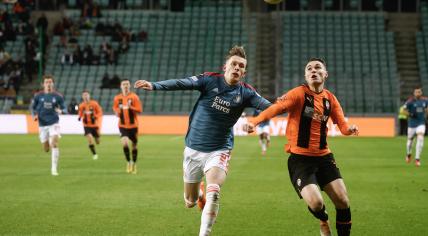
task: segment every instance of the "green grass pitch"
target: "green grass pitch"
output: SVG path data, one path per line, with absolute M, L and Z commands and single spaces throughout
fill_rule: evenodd
M 183 202 L 182 167 L 182 157 L 184 142 L 182 136 L 141 136 L 139 142 L 138 175 L 125 174 L 125 164 L 118 136 L 103 136 L 101 145 L 97 147 L 100 158 L 96 161 L 92 160 L 84 136 L 64 135 L 60 142 L 60 176 L 54 177 L 50 175 L 50 154 L 44 153 L 36 135 L 0 135 L 0 235 L 198 235 L 200 216 L 199 209 L 186 209 Z M 329 144 L 334 153 L 348 189 L 352 208 L 353 235 L 413 235 L 428 235 L 428 148 L 423 151 L 421 168 L 404 162 L 405 138 L 368 138 L 348 137 L 344 138 L 329 138 Z M 284 137 L 274 137 L 266 158 L 261 156 L 256 137 L 238 137 L 236 141 L 230 165 L 230 170 L 226 184 L 222 187 L 220 212 L 213 230 L 213 235 L 319 235 L 318 222 L 309 214 L 303 201 L 298 198 L 290 183 L 286 164 L 287 156 L 283 152 Z M 335 221 L 334 207 L 324 194 L 333 225 Z

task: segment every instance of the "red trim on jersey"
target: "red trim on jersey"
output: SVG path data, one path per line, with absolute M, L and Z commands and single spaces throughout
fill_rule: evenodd
M 56 94 L 62 97 L 63 97 L 63 93 L 62 95 L 61 93 L 57 91 L 53 91 L 52 93 Z
M 44 92 L 45 91 L 40 90 L 38 92 L 37 90 L 34 94 L 34 96 L 36 96 Z
M 36 92 L 35 91 L 34 96 L 36 96 L 40 94 L 45 94 L 44 90 L 40 90 Z M 56 91 L 53 91 L 50 93 L 58 95 L 62 97 L 64 97 L 62 94 Z
M 254 91 L 256 91 L 256 89 L 250 85 L 244 82 L 240 81 L 241 85 Z
M 222 74 L 214 72 L 204 72 L 203 75 L 208 76 L 212 76 L 219 77 L 224 76 Z

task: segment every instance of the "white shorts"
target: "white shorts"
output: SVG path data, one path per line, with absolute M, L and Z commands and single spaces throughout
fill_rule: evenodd
M 223 150 L 215 151 L 207 153 L 201 152 L 187 147 L 184 149 L 183 170 L 183 179 L 185 183 L 196 183 L 201 182 L 206 172 L 213 167 L 217 167 L 224 170 L 227 174 L 230 157 L 230 150 Z
M 41 143 L 46 143 L 44 142 L 49 141 L 50 138 L 54 136 L 58 136 L 60 139 L 60 127 L 58 123 L 56 123 L 52 125 L 39 127 L 39 136 Z
M 269 134 L 270 132 L 270 127 L 271 126 L 267 125 L 262 127 L 258 126 L 257 125 L 256 131 L 257 135 L 259 135 L 263 133 L 265 133 Z
M 419 125 L 419 126 L 411 128 L 410 126 L 408 129 L 408 138 L 412 138 L 417 134 L 425 134 L 426 126 L 424 125 Z

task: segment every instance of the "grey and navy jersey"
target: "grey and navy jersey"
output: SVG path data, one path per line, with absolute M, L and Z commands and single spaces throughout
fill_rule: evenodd
M 34 96 L 33 100 L 32 109 L 33 115 L 37 115 L 39 124 L 40 127 L 44 126 L 48 126 L 53 124 L 58 123 L 59 119 L 58 113 L 54 109 L 58 108 L 62 110 L 65 110 L 64 100 L 62 95 L 57 92 L 48 93 L 40 92 Z
M 217 73 L 207 72 L 198 76 L 194 76 L 182 79 L 161 81 L 152 83 L 154 90 L 196 90 L 200 91 L 200 95 L 190 115 L 189 121 L 189 125 L 185 141 L 187 146 L 195 150 L 203 152 L 210 152 L 218 150 L 229 150 L 233 148 L 234 135 L 233 134 L 233 127 L 246 107 L 252 107 L 260 110 L 264 110 L 272 104 L 262 97 L 248 84 L 241 82 L 236 85 L 228 85 L 223 75 Z
M 425 119 L 426 109 L 428 106 L 428 100 L 425 98 L 416 99 L 414 98 L 410 98 L 405 104 L 407 111 L 408 109 L 409 115 L 408 126 L 412 128 L 414 128 L 420 125 L 425 125 Z

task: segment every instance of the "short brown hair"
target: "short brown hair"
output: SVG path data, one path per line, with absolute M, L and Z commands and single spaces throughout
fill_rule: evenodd
M 122 83 L 127 81 L 131 83 L 131 81 L 130 80 L 126 78 L 122 78 L 120 81 L 121 85 Z
M 42 78 L 43 80 L 43 81 L 47 79 L 51 79 L 55 84 L 55 81 L 53 75 L 47 74 L 45 76 L 44 74 Z
M 325 60 L 321 58 L 313 57 L 309 59 L 307 63 L 314 61 L 316 61 L 320 62 L 326 67 L 327 66 Z
M 233 56 L 238 56 L 243 58 L 246 59 L 246 55 L 244 47 L 242 46 L 235 45 L 235 46 L 231 48 L 226 56 L 226 61 L 230 59 Z

